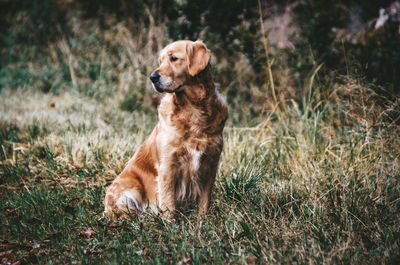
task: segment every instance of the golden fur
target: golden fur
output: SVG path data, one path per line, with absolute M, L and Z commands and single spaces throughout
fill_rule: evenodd
M 167 213 L 168 217 L 179 206 L 198 201 L 200 213 L 206 213 L 209 207 L 211 191 L 214 183 L 223 142 L 222 134 L 225 122 L 228 116 L 227 106 L 216 89 L 212 77 L 209 63 L 211 55 L 206 46 L 200 41 L 178 41 L 168 45 L 160 52 L 159 61 L 160 66 L 152 73 L 160 76 L 159 80 L 153 83 L 153 87 L 159 91 L 167 92 L 163 98 L 158 109 L 159 120 L 153 131 L 148 137 L 121 173 L 108 188 L 105 197 L 105 215 L 114 218 L 118 218 L 128 211 L 132 213 L 146 211 Z

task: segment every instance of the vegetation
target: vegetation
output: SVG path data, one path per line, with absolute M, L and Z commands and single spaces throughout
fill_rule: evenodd
M 219 22 L 200 18 L 194 24 L 199 28 L 183 27 L 182 14 L 187 14 L 187 21 L 194 21 L 196 12 L 208 18 L 207 7 L 196 3 L 193 7 L 171 1 L 164 18 L 156 1 L 145 3 L 138 1 L 130 6 L 121 0 L 99 4 L 98 10 L 91 1 L 19 1 L 24 4 L 17 7 L 12 3 L 2 17 L 0 85 L 0 257 L 2 264 L 178 263 L 182 264 L 221 263 L 312 263 L 395 264 L 400 262 L 400 102 L 395 80 L 382 76 L 388 85 L 379 86 L 357 67 L 363 63 L 356 58 L 362 49 L 346 43 L 342 46 L 349 51 L 338 58 L 349 67 L 339 70 L 340 62 L 331 61 L 328 53 L 313 45 L 305 31 L 297 38 L 294 50 L 271 43 L 271 60 L 278 103 L 273 102 L 266 72 L 265 58 L 259 30 L 256 2 L 230 1 L 232 14 L 240 13 L 240 22 L 207 28 L 207 24 Z M 172 40 L 181 37 L 202 37 L 214 53 L 213 64 L 215 80 L 229 103 L 230 118 L 224 132 L 225 143 L 210 211 L 207 216 L 199 217 L 196 212 L 178 213 L 176 222 L 169 223 L 155 215 L 142 215 L 115 222 L 102 217 L 104 192 L 157 122 L 156 106 L 160 96 L 151 89 L 148 77 L 157 64 L 157 51 Z M 396 55 L 390 38 L 385 35 L 384 48 Z M 303 1 L 293 10 L 298 10 L 314 2 Z M 128 15 L 136 7 L 137 21 Z M 222 31 L 229 32 L 225 47 Z M 303 13 L 305 21 L 316 13 Z M 263 6 L 265 13 L 270 7 Z

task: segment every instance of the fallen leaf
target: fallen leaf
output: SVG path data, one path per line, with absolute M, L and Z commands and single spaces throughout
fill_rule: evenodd
M 256 264 L 256 258 L 254 257 L 250 257 L 246 259 L 245 262 L 246 265 L 251 265 Z
M 178 265 L 190 264 L 190 258 L 186 257 L 184 259 L 178 262 Z
M 84 235 L 85 234 L 87 238 L 90 238 L 94 232 L 94 231 L 90 229 L 92 228 L 89 228 L 85 231 Z
M 15 209 L 13 208 L 6 208 L 6 213 L 11 213 L 15 211 Z

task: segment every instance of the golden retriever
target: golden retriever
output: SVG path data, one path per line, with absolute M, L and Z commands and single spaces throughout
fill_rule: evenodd
M 150 78 L 154 89 L 161 93 L 166 92 L 158 108 L 159 121 L 152 132 L 128 163 L 126 167 L 108 188 L 105 197 L 105 215 L 115 219 L 124 216 L 128 213 L 145 212 L 161 213 L 170 218 L 176 209 L 197 201 L 200 213 L 205 214 L 209 208 L 211 192 L 214 184 L 219 160 L 223 145 L 223 128 L 228 115 L 228 110 L 225 102 L 216 89 L 211 74 L 210 59 L 211 55 L 205 44 L 200 41 L 195 42 L 183 40 L 171 43 L 160 52 L 159 59 L 159 67 L 151 74 Z

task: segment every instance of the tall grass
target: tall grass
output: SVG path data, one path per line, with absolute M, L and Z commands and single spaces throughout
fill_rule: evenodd
M 221 58 L 214 59 L 217 82 L 224 79 L 224 68 L 240 73 L 231 82 L 252 95 L 252 102 L 221 87 L 230 102 L 231 117 L 224 131 L 225 143 L 210 211 L 206 217 L 199 217 L 196 212 L 178 213 L 177 222 L 169 223 L 157 216 L 143 215 L 127 220 L 113 222 L 102 217 L 104 188 L 116 177 L 156 123 L 155 96 L 148 82 L 148 75 L 156 65 L 156 52 L 167 43 L 163 28 L 155 25 L 135 32 L 122 23 L 98 33 L 96 24 L 78 20 L 70 28 L 86 28 L 85 35 L 78 29 L 70 39 L 64 38 L 50 44 L 40 56 L 22 49 L 20 62 L 6 66 L 0 100 L 0 251 L 2 263 L 97 263 L 258 263 L 382 263 L 387 264 L 399 262 L 400 215 L 399 102 L 380 97 L 369 85 L 348 76 L 332 81 L 319 76 L 319 65 L 304 79 L 305 87 L 298 87 L 292 98 L 285 87 L 279 87 L 278 105 L 268 96 L 266 87 L 258 87 L 249 82 L 254 74 L 246 68 L 245 60 L 228 69 Z

